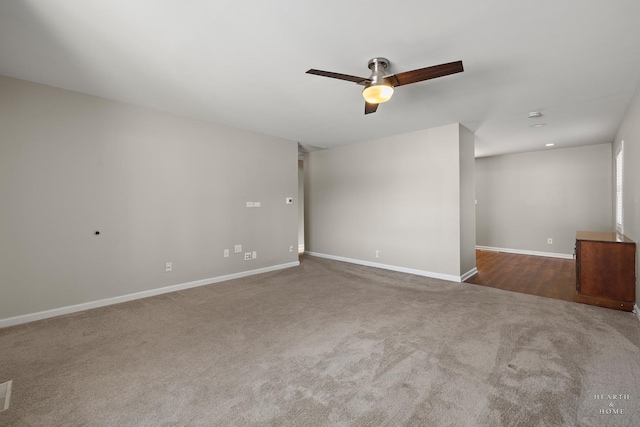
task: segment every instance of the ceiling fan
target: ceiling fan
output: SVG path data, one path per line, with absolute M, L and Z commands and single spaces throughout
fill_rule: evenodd
M 365 100 L 365 115 L 376 112 L 379 104 L 388 101 L 392 96 L 396 87 L 457 73 L 464 71 L 462 61 L 458 61 L 449 63 L 432 66 L 396 74 L 385 75 L 385 70 L 389 67 L 390 63 L 388 59 L 384 58 L 372 58 L 368 64 L 368 68 L 372 71 L 370 76 L 367 78 L 313 69 L 308 70 L 306 73 L 349 81 L 364 86 L 362 93 Z

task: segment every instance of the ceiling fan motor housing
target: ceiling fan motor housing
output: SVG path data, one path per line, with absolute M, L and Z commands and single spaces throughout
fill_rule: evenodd
M 385 58 L 372 58 L 368 63 L 368 68 L 373 71 L 369 79 L 371 81 L 370 85 L 376 85 L 380 84 L 385 83 L 389 84 L 390 82 L 385 81 L 385 70 L 389 67 L 390 61 Z

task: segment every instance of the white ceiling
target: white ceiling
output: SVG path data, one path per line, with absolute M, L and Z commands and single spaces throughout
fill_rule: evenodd
M 640 1 L 636 0 L 375 0 L 271 1 L 216 0 L 0 0 L 0 74 L 299 141 L 304 145 L 330 147 L 458 122 L 477 133 L 476 156 L 483 156 L 544 149 L 544 143 L 556 143 L 555 148 L 611 142 L 640 78 Z M 389 58 L 394 73 L 462 59 L 465 72 L 397 88 L 393 99 L 379 108 L 377 113 L 365 116 L 361 86 L 348 82 L 305 74 L 311 68 L 367 77 L 367 60 L 377 56 Z M 539 120 L 526 119 L 528 111 L 541 111 L 544 116 Z M 543 128 L 530 128 L 537 122 L 547 123 Z

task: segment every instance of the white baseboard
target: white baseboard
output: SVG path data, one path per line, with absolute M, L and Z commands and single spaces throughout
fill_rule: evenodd
M 476 267 L 473 268 L 461 276 L 461 282 L 463 282 L 472 276 L 478 273 L 478 271 Z
M 300 261 L 287 263 L 221 276 L 184 283 L 120 296 L 69 306 L 53 309 L 45 311 L 2 319 L 0 319 L 0 328 L 7 327 L 30 322 L 86 310 L 153 296 L 206 285 L 278 270 L 299 266 Z
M 634 304 L 634 312 L 639 321 L 640 321 L 640 309 L 639 309 L 637 304 Z
M 314 252 L 306 251 L 305 254 L 322 258 L 344 262 L 361 265 L 378 268 L 394 271 L 428 277 L 450 281 L 457 282 L 463 282 L 465 276 L 469 277 L 477 272 L 475 268 L 466 273 L 462 276 L 451 275 L 409 268 L 398 266 L 379 263 L 349 258 Z
M 533 251 L 516 249 L 504 248 L 491 247 L 485 246 L 476 246 L 476 249 L 489 251 L 510 253 L 519 254 L 538 256 L 558 258 L 567 259 L 573 259 L 573 254 L 552 253 L 548 252 Z

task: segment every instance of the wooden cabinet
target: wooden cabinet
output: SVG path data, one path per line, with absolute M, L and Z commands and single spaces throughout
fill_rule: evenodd
M 635 270 L 636 244 L 624 235 L 613 232 L 598 232 L 578 231 L 576 235 L 576 301 L 588 304 L 632 312 L 635 301 L 635 285 L 636 275 Z

